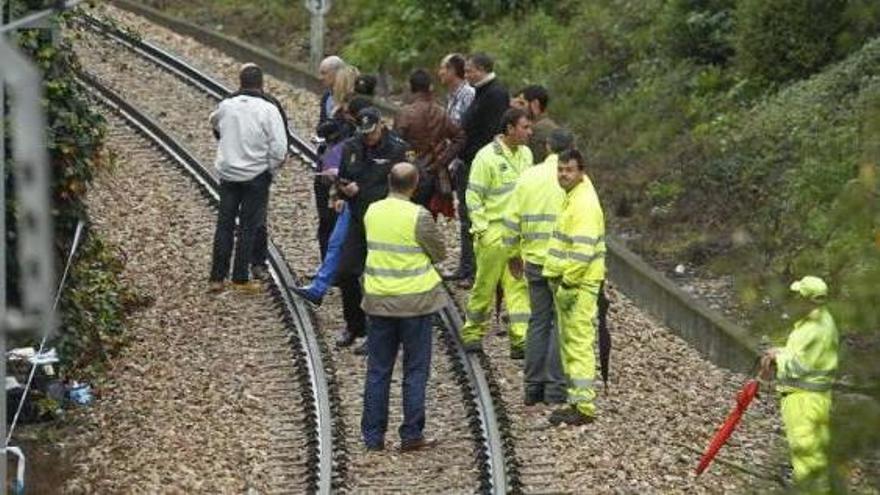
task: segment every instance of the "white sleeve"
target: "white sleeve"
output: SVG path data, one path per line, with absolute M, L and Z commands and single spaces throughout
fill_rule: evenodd
M 265 120 L 266 134 L 269 140 L 268 151 L 267 155 L 269 163 L 270 169 L 275 169 L 283 162 L 287 154 L 287 138 L 286 127 L 277 108 L 273 105 L 269 104 L 265 113 Z

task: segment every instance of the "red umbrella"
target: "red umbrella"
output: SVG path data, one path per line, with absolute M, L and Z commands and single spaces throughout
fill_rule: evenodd
M 738 393 L 736 405 L 714 436 L 702 457 L 696 470 L 697 475 L 703 473 L 715 457 L 720 449 L 726 442 L 740 421 L 743 414 L 758 392 L 759 386 L 758 380 L 753 379 L 748 381 Z

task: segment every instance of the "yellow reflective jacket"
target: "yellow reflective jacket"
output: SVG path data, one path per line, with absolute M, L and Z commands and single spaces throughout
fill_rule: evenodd
M 513 151 L 504 144 L 501 136 L 497 136 L 494 140 L 479 151 L 472 162 L 466 194 L 466 202 L 472 224 L 471 232 L 478 235 L 485 231 L 491 222 L 500 222 L 503 218 L 510 197 L 522 172 L 533 165 L 532 153 L 526 145 L 517 146 Z
M 421 206 L 392 196 L 371 204 L 365 215 L 364 222 L 367 244 L 367 254 L 364 272 L 364 291 L 367 295 L 388 296 L 396 296 L 426 293 L 441 283 L 441 279 L 432 264 L 431 259 L 417 241 L 416 232 L 418 218 Z
M 550 154 L 542 163 L 529 168 L 522 173 L 512 194 L 503 222 L 506 228 L 504 243 L 510 250 L 510 257 L 520 256 L 527 262 L 537 265 L 543 265 L 545 260 L 550 237 L 565 198 L 565 192 L 559 184 L 557 177 L 558 154 Z
M 785 347 L 777 349 L 776 361 L 778 389 L 783 392 L 798 390 L 827 391 L 831 389 L 835 372 L 838 367 L 838 356 L 839 336 L 833 317 L 825 307 L 816 308 L 806 316 L 795 323 L 794 328 L 787 340 Z
M 605 234 L 604 217 L 598 197 L 590 181 L 585 180 L 567 193 L 550 239 L 544 266 L 543 275 L 548 278 L 560 278 L 561 283 L 566 286 L 575 286 L 603 280 L 605 276 L 605 256 L 606 248 L 604 238 Z

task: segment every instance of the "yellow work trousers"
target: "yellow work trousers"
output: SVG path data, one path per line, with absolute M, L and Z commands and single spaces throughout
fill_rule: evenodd
M 471 290 L 466 310 L 466 321 L 461 331 L 462 341 L 467 344 L 481 341 L 487 332 L 491 314 L 491 310 L 494 305 L 497 286 L 500 280 L 510 321 L 508 328 L 511 348 L 523 349 L 530 313 L 527 281 L 522 277 L 518 279 L 513 276 L 508 266 L 507 251 L 502 244 L 503 226 L 499 223 L 491 223 L 488 229 L 474 241 L 476 264 L 476 272 L 474 284 Z
M 798 487 L 799 493 L 818 494 L 832 493 L 829 474 L 828 452 L 830 444 L 830 426 L 831 392 L 816 392 L 799 390 L 786 394 L 781 401 L 781 412 L 787 440 L 790 448 L 795 483 Z
M 601 281 L 594 282 L 586 283 L 570 288 L 563 287 L 557 283 L 553 283 L 554 300 L 560 332 L 560 349 L 564 373 L 568 382 L 567 394 L 569 403 L 575 406 L 580 413 L 586 416 L 595 416 L 594 400 L 596 395 L 594 385 L 596 369 L 596 359 L 594 345 L 596 338 L 596 321 L 598 305 L 598 297 Z

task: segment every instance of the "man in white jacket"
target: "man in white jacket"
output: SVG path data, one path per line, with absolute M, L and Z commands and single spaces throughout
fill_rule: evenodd
M 259 283 L 250 279 L 249 267 L 257 232 L 265 226 L 269 191 L 273 173 L 284 163 L 287 152 L 287 139 L 285 123 L 279 108 L 263 93 L 263 72 L 256 64 L 245 64 L 240 71 L 240 90 L 221 102 L 216 111 L 211 114 L 210 122 L 219 141 L 215 164 L 220 181 L 220 201 L 218 219 L 215 233 L 209 291 L 220 292 L 229 273 L 230 258 L 233 250 L 236 216 L 240 222 L 240 234 L 233 264 L 232 287 L 251 292 L 260 291 Z

